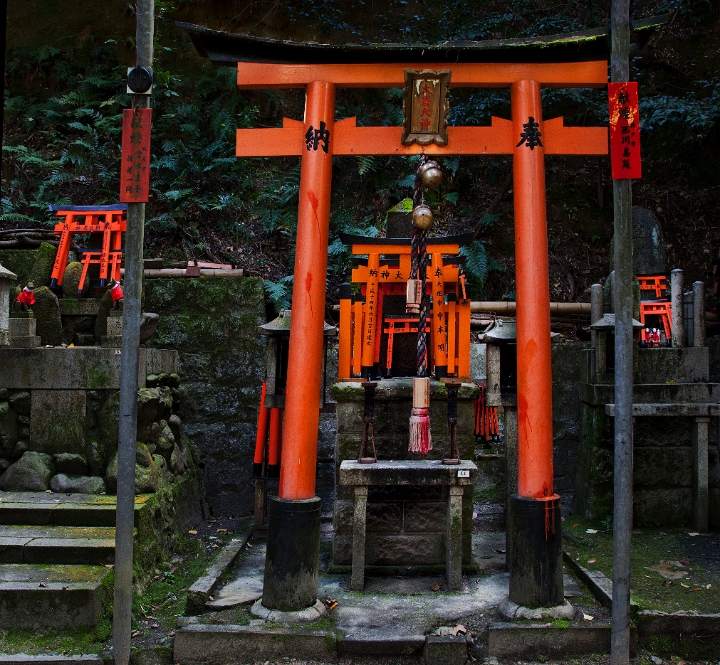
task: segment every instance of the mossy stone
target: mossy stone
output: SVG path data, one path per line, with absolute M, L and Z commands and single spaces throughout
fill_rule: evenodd
M 18 420 L 17 414 L 6 400 L 0 403 L 0 457 L 10 457 L 18 440 Z
M 105 483 L 102 477 L 94 476 L 73 475 L 60 473 L 52 477 L 50 483 L 50 487 L 53 492 L 60 493 L 99 494 L 104 494 L 106 490 Z
M 76 261 L 68 264 L 63 277 L 62 289 L 64 297 L 76 297 L 80 294 L 77 292 L 81 289 L 81 293 L 85 293 L 89 287 L 89 275 L 86 275 L 84 283 L 80 289 L 80 280 L 82 275 L 83 267 L 82 263 Z
M 15 392 L 10 395 L 8 400 L 13 410 L 22 416 L 29 416 L 31 403 L 29 391 L 21 391 L 19 392 Z
M 136 463 L 135 468 L 135 494 L 155 493 L 159 487 L 159 471 L 157 466 L 153 460 L 151 460 L 149 466 L 145 467 Z M 107 487 L 109 492 L 113 493 L 117 493 L 118 459 L 118 455 L 116 452 L 111 459 L 107 467 L 106 474 Z
M 49 483 L 54 471 L 53 457 L 47 454 L 27 450 L 20 459 L 8 468 L 0 478 L 0 490 L 7 491 L 44 491 L 49 489 Z
M 96 343 L 100 343 L 102 336 L 107 335 L 107 318 L 112 308 L 112 298 L 109 290 L 103 294 L 98 307 L 98 313 L 95 322 L 95 337 Z
M 43 241 L 35 253 L 35 259 L 29 275 L 28 281 L 34 282 L 36 288 L 48 285 L 50 282 L 52 271 L 57 251 L 57 248 L 51 244 Z
M 82 476 L 86 474 L 88 470 L 88 463 L 85 457 L 79 454 L 67 453 L 54 454 L 55 468 L 57 473 L 62 474 Z
M 47 286 L 43 286 L 39 288 L 35 288 L 35 294 L 36 302 L 33 306 L 33 310 L 36 322 L 36 333 L 41 339 L 42 345 L 48 345 L 57 346 L 61 344 L 63 331 L 62 326 L 59 302 L 54 293 Z
M 136 442 L 136 462 L 141 466 L 146 467 L 150 467 L 153 462 L 153 459 L 150 452 L 145 444 L 141 442 Z

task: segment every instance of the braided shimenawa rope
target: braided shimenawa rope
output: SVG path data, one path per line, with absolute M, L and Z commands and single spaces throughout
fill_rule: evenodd
M 417 350 L 417 368 L 416 373 L 418 377 L 425 377 L 427 373 L 427 359 L 426 336 L 427 312 L 426 283 L 426 263 L 427 257 L 426 250 L 427 230 L 421 230 L 414 226 L 411 247 L 411 279 L 421 279 L 421 300 L 418 325 Z M 416 175 L 413 197 L 413 209 L 422 202 L 422 184 L 418 173 Z M 420 158 L 418 166 L 418 172 L 426 160 L 424 153 Z

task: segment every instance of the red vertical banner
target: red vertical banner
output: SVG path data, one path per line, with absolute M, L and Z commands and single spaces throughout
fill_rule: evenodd
M 149 196 L 150 166 L 150 136 L 152 117 L 152 108 L 147 108 L 123 109 L 122 151 L 120 181 L 120 201 L 134 203 L 148 202 Z
M 617 82 L 608 84 L 609 103 L 610 147 L 612 174 L 612 179 L 641 179 L 640 132 L 638 94 L 638 82 Z

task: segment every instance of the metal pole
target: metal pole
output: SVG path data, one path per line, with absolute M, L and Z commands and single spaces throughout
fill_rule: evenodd
M 127 213 L 127 230 L 125 236 L 125 273 L 123 307 L 123 330 L 120 387 L 118 462 L 118 485 L 117 490 L 113 628 L 113 654 L 115 665 L 129 665 L 130 655 L 132 596 L 133 587 L 132 579 L 137 405 L 140 325 L 141 319 L 141 299 L 143 272 L 143 252 L 145 203 L 129 203 Z M 154 22 L 154 0 L 138 0 L 136 7 L 137 25 L 136 29 L 137 67 L 152 67 Z M 149 108 L 151 99 L 148 95 L 133 95 L 133 108 Z
M 633 434 L 632 412 L 633 392 L 633 333 L 632 324 L 633 302 L 632 251 L 632 204 L 631 179 L 613 180 L 614 205 L 615 325 L 615 388 L 614 453 L 614 506 L 612 623 L 611 634 L 611 665 L 625 665 L 629 664 L 630 640 L 629 610 L 630 604 L 631 534 L 632 530 Z M 623 82 L 629 80 L 629 45 L 630 39 L 629 0 L 612 0 L 611 19 L 611 82 Z

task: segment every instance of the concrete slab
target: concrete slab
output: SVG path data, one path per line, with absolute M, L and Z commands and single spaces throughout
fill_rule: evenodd
M 112 592 L 103 586 L 103 581 L 112 571 L 102 566 L 75 565 L 71 566 L 55 565 L 42 567 L 23 564 L 0 565 L 0 628 L 36 628 L 43 627 L 64 628 L 95 625 L 102 613 L 102 606 Z
M 488 627 L 488 655 L 498 658 L 523 658 L 535 660 L 541 655 L 548 657 L 559 658 L 580 654 L 597 653 L 610 653 L 610 626 L 606 625 L 579 627 L 572 626 L 565 628 L 555 627 L 551 624 L 522 625 L 506 623 L 493 623 Z M 631 656 L 635 653 L 637 646 L 636 631 L 631 629 Z
M 223 609 L 255 601 L 262 597 L 266 544 L 256 544 L 244 559 L 241 567 L 236 578 L 220 589 L 214 595 L 214 600 L 207 601 L 207 607 L 214 609 Z M 224 570 L 209 569 L 203 579 L 212 579 L 217 580 Z M 218 566 L 217 559 L 214 566 Z M 238 545 L 243 546 L 239 540 Z M 194 588 L 194 583 L 190 591 Z
M 194 624 L 184 627 L 176 631 L 173 656 L 174 661 L 189 665 L 205 663 L 216 665 L 239 662 L 240 653 L 244 662 L 263 662 L 280 659 L 290 653 L 297 660 L 324 661 L 334 661 L 336 657 L 335 635 L 331 632 L 294 629 L 291 634 L 286 629 L 261 626 L 237 626 L 233 625 L 211 626 Z
M 44 564 L 48 563 L 71 564 L 114 564 L 115 539 L 100 539 L 84 538 L 80 539 L 62 538 L 34 538 L 23 547 L 23 562 L 28 563 Z

